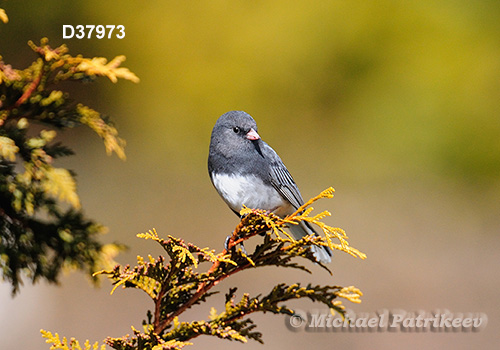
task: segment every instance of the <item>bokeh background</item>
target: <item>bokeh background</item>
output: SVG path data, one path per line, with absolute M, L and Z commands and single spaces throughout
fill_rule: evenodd
M 134 237 L 154 227 L 162 235 L 172 234 L 197 244 L 219 248 L 238 220 L 218 197 L 209 180 L 206 163 L 211 128 L 220 114 L 233 109 L 247 110 L 258 122 L 260 135 L 278 151 L 307 199 L 332 185 L 337 191 L 335 199 L 319 204 L 317 210 L 328 209 L 334 214 L 327 222 L 347 230 L 352 245 L 369 255 L 365 262 L 336 252 L 331 276 L 316 268 L 313 275 L 283 270 L 250 271 L 220 285 L 221 295 L 232 285 L 252 294 L 263 293 L 278 282 L 293 282 L 354 285 L 364 290 L 363 304 L 346 306 L 357 313 L 382 310 L 480 312 L 488 315 L 488 326 L 477 333 L 292 333 L 286 328 L 284 317 L 266 314 L 253 317 L 264 336 L 265 345 L 231 343 L 206 337 L 196 339 L 194 348 L 276 349 L 333 348 L 495 348 L 498 344 L 499 317 L 500 181 L 500 2 L 484 0 L 404 1 L 400 0 L 354 1 L 146 1 L 0 1 L 11 21 L 0 26 L 0 54 L 16 68 L 25 68 L 35 57 L 25 42 L 47 36 L 53 46 L 66 43 L 73 54 L 109 57 L 126 54 L 126 65 L 142 79 L 139 85 L 123 81 L 115 84 L 103 79 L 91 85 L 66 87 L 75 98 L 112 117 L 127 143 L 127 162 L 106 156 L 101 141 L 89 130 L 70 130 L 60 137 L 76 150 L 76 155 L 58 163 L 77 172 L 79 192 L 86 215 L 110 227 L 104 242 L 121 241 L 131 249 L 117 258 L 122 264 L 134 264 L 136 255 L 161 254 L 155 244 Z M 120 290 L 110 297 L 111 286 L 105 279 L 99 288 L 93 288 L 79 272 L 62 277 L 60 286 L 26 283 L 17 297 L 11 298 L 9 284 L 0 284 L 0 339 L 2 349 L 48 349 L 38 330 L 42 328 L 84 341 L 129 334 L 131 325 L 139 328 L 151 303 L 140 291 Z M 123 24 L 126 28 L 125 39 L 62 39 L 62 24 Z M 189 312 L 188 317 L 206 320 L 210 304 L 222 310 L 222 296 Z M 306 302 L 289 305 L 311 311 L 319 306 Z

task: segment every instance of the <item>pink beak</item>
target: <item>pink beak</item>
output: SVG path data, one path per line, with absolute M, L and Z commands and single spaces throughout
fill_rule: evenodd
M 245 137 L 249 140 L 254 141 L 260 139 L 260 137 L 258 133 L 257 133 L 252 127 L 248 133 L 247 133 Z

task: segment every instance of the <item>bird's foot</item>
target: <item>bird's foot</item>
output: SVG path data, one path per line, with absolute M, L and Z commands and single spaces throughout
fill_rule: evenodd
M 232 235 L 228 235 L 225 240 L 224 247 L 226 251 L 229 251 L 229 242 L 232 237 Z M 247 255 L 246 249 L 244 247 L 243 243 L 240 243 L 241 251 L 242 249 L 243 254 Z
M 233 235 L 228 235 L 225 240 L 224 245 L 225 250 L 227 251 L 229 250 L 228 248 L 229 242 L 232 236 Z
M 243 244 L 244 243 L 240 243 L 240 247 L 242 252 L 244 255 L 248 255 L 246 250 Z

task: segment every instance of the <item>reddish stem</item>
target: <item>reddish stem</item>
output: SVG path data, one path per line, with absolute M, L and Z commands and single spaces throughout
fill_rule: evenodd
M 15 102 L 14 107 L 18 107 L 22 104 L 31 96 L 33 92 L 38 86 L 41 80 L 43 74 L 41 69 L 39 73 L 34 79 L 26 90 L 19 99 Z
M 193 305 L 197 300 L 209 290 L 226 278 L 253 265 L 249 263 L 244 265 L 243 265 L 230 272 L 220 276 L 218 278 L 208 282 L 204 282 L 200 284 L 196 292 L 187 302 L 161 322 L 160 323 L 161 300 L 166 291 L 162 289 L 159 293 L 155 301 L 155 310 L 154 333 L 159 334 L 166 329 L 166 328 L 174 319 L 176 317 Z M 250 234 L 244 237 L 237 239 L 241 230 L 245 225 L 241 220 L 233 232 L 227 244 L 227 249 L 223 250 L 220 256 L 224 256 L 232 248 L 238 244 L 260 233 L 262 230 L 256 230 Z M 208 271 L 208 276 L 217 271 L 220 265 L 220 261 L 216 260 Z

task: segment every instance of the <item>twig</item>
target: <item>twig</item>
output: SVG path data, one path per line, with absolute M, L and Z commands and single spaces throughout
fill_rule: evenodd
M 18 107 L 22 104 L 31 96 L 33 92 L 38 86 L 40 82 L 43 75 L 43 69 L 41 68 L 39 73 L 31 83 L 29 86 L 19 99 L 15 102 L 14 107 L 14 108 Z
M 174 318 L 181 314 L 199 300 L 200 297 L 224 279 L 253 265 L 249 263 L 240 266 L 228 273 L 224 274 L 213 280 L 202 282 L 195 293 L 191 297 L 188 301 L 162 321 L 160 323 L 161 300 L 166 292 L 166 290 L 163 285 L 155 301 L 155 306 L 154 333 L 159 334 L 164 331 L 169 324 L 174 320 Z M 225 256 L 232 248 L 246 240 L 266 230 L 264 228 L 255 230 L 251 233 L 240 238 L 238 238 L 242 228 L 246 225 L 242 220 L 236 227 L 228 241 L 227 246 L 218 256 Z M 215 272 L 220 266 L 220 260 L 216 260 L 206 274 L 209 276 Z

